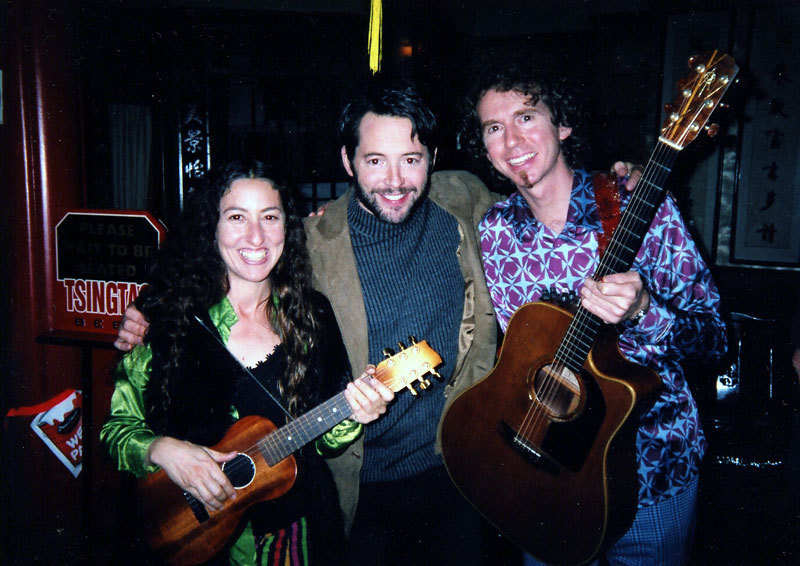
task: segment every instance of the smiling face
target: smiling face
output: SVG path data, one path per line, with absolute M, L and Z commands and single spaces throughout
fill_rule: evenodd
M 353 177 L 358 201 L 363 208 L 386 222 L 395 223 L 403 222 L 426 196 L 429 185 L 429 174 L 433 161 L 427 149 L 412 132 L 412 122 L 406 118 L 368 113 L 362 118 L 359 128 L 359 140 L 351 163 L 343 146 L 341 152 L 344 166 L 349 175 Z
M 283 253 L 285 234 L 285 215 L 280 196 L 271 183 L 263 179 L 239 179 L 233 182 L 220 201 L 220 215 L 216 232 L 216 238 L 219 252 L 226 266 L 228 278 L 231 289 L 240 288 L 244 285 L 264 286 L 262 290 L 269 291 L 269 276 Z
M 569 170 L 561 150 L 561 142 L 571 134 L 571 128 L 553 124 L 550 111 L 542 100 L 531 106 L 529 96 L 516 91 L 505 91 L 489 90 L 481 98 L 477 107 L 477 113 L 481 124 L 483 140 L 488 158 L 497 171 L 510 180 L 522 191 L 549 179 L 554 172 L 561 173 Z

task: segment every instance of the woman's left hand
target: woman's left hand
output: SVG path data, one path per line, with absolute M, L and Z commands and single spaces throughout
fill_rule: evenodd
M 387 404 L 394 399 L 394 393 L 381 382 L 373 377 L 375 370 L 374 366 L 367 366 L 362 376 L 348 384 L 344 392 L 345 397 L 353 411 L 352 418 L 360 423 L 365 424 L 375 420 L 386 411 Z

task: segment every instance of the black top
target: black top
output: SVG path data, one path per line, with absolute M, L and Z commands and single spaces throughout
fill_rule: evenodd
M 238 361 L 223 345 L 218 334 L 214 336 L 199 324 L 194 324 L 183 353 L 182 378 L 170 386 L 170 418 L 166 428 L 166 434 L 204 445 L 213 446 L 219 442 L 233 422 L 230 409 L 235 407 L 240 417 L 258 415 L 267 418 L 278 427 L 286 423 L 286 415 L 258 384 L 244 371 Z M 338 551 L 344 537 L 336 488 L 329 470 L 311 442 L 295 454 L 298 467 L 298 476 L 291 491 L 276 500 L 252 506 L 247 514 L 258 540 L 259 536 L 287 526 L 304 515 L 308 518 L 313 554 L 319 557 Z M 305 412 L 342 390 L 351 377 L 348 357 L 330 304 L 325 296 L 315 291 L 309 291 L 305 298 L 311 303 L 317 322 L 314 345 L 308 352 L 309 366 L 305 378 L 312 392 L 308 399 L 303 399 L 300 411 Z M 287 373 L 287 356 L 284 347 L 280 344 L 270 356 L 251 371 L 284 405 L 289 405 L 279 394 L 278 379 Z M 217 333 L 206 312 L 201 317 L 207 328 Z

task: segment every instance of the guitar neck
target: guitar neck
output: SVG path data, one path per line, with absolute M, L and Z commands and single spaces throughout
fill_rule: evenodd
M 598 280 L 609 274 L 626 272 L 630 269 L 664 195 L 664 185 L 679 152 L 660 140 L 635 189 L 601 260 L 594 276 Z
M 630 269 L 664 195 L 664 184 L 680 151 L 660 139 L 632 195 L 627 206 L 600 262 L 594 276 L 598 280 L 607 275 L 624 272 Z M 555 357 L 575 372 L 579 372 L 603 324 L 601 319 L 580 306 Z
M 352 415 L 352 410 L 344 395 L 343 391 L 263 438 L 258 447 L 268 464 L 272 466 L 298 450 L 344 420 Z
M 345 397 L 343 391 L 264 437 L 253 448 L 259 450 L 268 464 L 273 466 L 352 415 L 353 411 Z M 401 351 L 383 360 L 376 366 L 372 379 L 379 381 L 395 393 L 406 387 L 414 394 L 413 384 L 418 381 L 423 389 L 431 383 L 424 377 L 430 373 L 437 375 L 435 368 L 442 363 L 441 357 L 423 340 L 419 342 L 413 336 L 409 338 L 413 344 L 407 348 L 403 345 Z

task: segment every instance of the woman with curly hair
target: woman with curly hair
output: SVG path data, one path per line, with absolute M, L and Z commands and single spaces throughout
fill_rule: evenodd
M 290 192 L 263 163 L 231 163 L 210 177 L 211 181 L 189 197 L 180 226 L 163 245 L 145 289 L 135 303 L 151 323 L 144 344 L 127 353 L 120 364 L 109 417 L 101 432 L 101 439 L 120 469 L 141 477 L 161 467 L 175 484 L 211 509 L 219 509 L 237 493 L 220 466 L 236 457 L 236 452 L 224 453 L 211 449 L 235 421 L 250 414 L 265 417 L 278 426 L 303 413 L 343 389 L 353 415 L 310 446 L 297 453 L 298 476 L 292 489 L 280 499 L 251 506 L 220 560 L 234 564 L 335 562 L 343 539 L 334 483 L 319 453 L 336 453 L 358 437 L 362 425 L 381 415 L 394 394 L 370 375 L 371 368 L 358 380 L 352 381 L 346 352 L 328 300 L 310 288 L 310 270 L 301 221 L 294 212 Z

